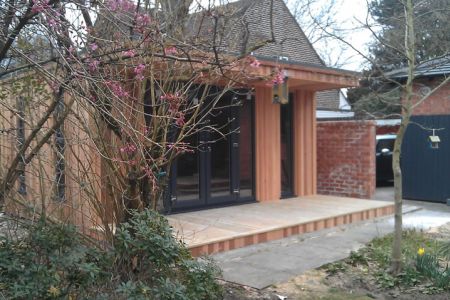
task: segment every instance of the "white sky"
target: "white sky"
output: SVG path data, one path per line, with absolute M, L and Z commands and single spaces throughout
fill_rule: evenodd
M 333 64 L 337 62 L 339 67 L 360 72 L 368 62 L 363 55 L 368 55 L 368 46 L 372 39 L 372 33 L 362 25 L 372 20 L 367 21 L 367 5 L 366 0 L 335 0 L 335 5 L 332 10 L 331 16 L 336 22 L 334 26 L 337 30 L 336 31 L 349 45 L 336 39 L 330 38 L 325 42 L 317 42 L 314 46 L 319 53 L 324 53 L 330 56 L 330 59 L 325 59 L 326 62 L 329 61 Z M 323 0 L 317 0 L 316 12 L 330 4 L 331 1 Z M 288 2 L 291 6 L 297 0 L 288 0 Z M 352 49 L 353 46 L 356 50 Z
M 346 40 L 364 55 L 368 55 L 369 45 L 373 38 L 372 32 L 362 25 L 367 22 L 371 23 L 371 20 L 365 20 L 368 18 L 367 13 L 367 4 L 365 0 L 342 0 L 339 11 L 336 17 L 345 24 L 344 26 L 350 29 L 346 35 Z M 366 65 L 367 61 L 363 56 L 349 47 L 345 54 L 349 57 L 348 62 L 344 67 L 347 68 L 359 71 Z

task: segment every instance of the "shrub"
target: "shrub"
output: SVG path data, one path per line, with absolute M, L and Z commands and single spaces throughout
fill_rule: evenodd
M 103 257 L 99 251 L 82 244 L 73 226 L 47 224 L 40 222 L 33 226 L 26 228 L 26 234 L 15 240 L 0 236 L 0 295 L 8 299 L 36 299 L 59 298 L 70 294 L 85 295 L 90 286 L 96 283 L 104 274 L 102 270 Z
M 156 299 L 221 299 L 222 291 L 215 278 L 221 274 L 219 270 L 210 260 L 194 260 L 183 243 L 175 239 L 166 218 L 151 210 L 145 210 L 141 212 L 134 211 L 130 221 L 121 225 L 118 230 L 114 246 L 114 254 L 116 262 L 116 268 L 115 272 L 121 275 L 122 282 L 127 282 L 121 285 L 120 292 L 137 299 L 148 294 L 150 290 L 152 294 L 157 295 Z
M 154 211 L 146 210 L 142 212 L 135 211 L 129 221 L 119 226 L 113 248 L 106 250 L 99 250 L 86 246 L 73 226 L 48 224 L 43 222 L 26 228 L 26 234 L 15 240 L 2 237 L 0 241 L 0 297 L 11 299 L 54 299 L 58 298 L 85 299 L 159 299 L 163 300 L 218 299 L 222 298 L 221 285 L 215 280 L 220 274 L 219 269 L 208 259 L 194 260 L 184 244 L 173 237 L 172 231 L 166 219 Z

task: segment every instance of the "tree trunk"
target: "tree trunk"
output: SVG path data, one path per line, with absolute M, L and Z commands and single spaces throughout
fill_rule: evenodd
M 408 60 L 408 78 L 405 86 L 404 105 L 402 113 L 402 121 L 397 136 L 394 147 L 393 159 L 392 163 L 394 175 L 395 203 L 395 226 L 391 262 L 391 272 L 396 275 L 400 273 L 402 268 L 402 257 L 401 253 L 402 245 L 402 198 L 403 200 L 402 187 L 401 151 L 403 140 L 412 112 L 413 85 L 415 62 L 415 48 L 414 25 L 413 26 L 414 18 L 413 5 L 412 0 L 406 0 L 405 4 L 405 22 L 406 26 L 405 43 L 406 56 Z

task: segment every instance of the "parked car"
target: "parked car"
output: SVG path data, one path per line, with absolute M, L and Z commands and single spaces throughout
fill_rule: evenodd
M 384 135 L 376 135 L 376 178 L 377 182 L 393 181 L 392 157 L 396 135 L 394 134 L 388 134 Z

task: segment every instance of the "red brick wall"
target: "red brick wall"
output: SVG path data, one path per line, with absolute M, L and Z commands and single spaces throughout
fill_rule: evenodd
M 320 194 L 364 198 L 371 198 L 375 191 L 376 181 L 375 156 L 375 141 L 376 129 L 375 122 L 371 121 L 332 121 L 328 122 L 317 122 L 317 192 Z
M 378 126 L 376 129 L 376 133 L 377 135 L 390 134 L 396 134 L 398 132 L 399 126 L 400 125 L 394 125 L 390 126 Z
M 439 89 L 431 95 L 431 96 L 416 107 L 413 112 L 413 115 L 446 115 L 450 114 L 450 83 L 449 83 Z M 417 98 L 420 98 L 421 94 L 427 89 L 423 87 L 427 87 L 432 89 L 438 85 L 443 79 L 441 78 L 431 80 L 427 79 L 418 80 L 415 82 L 414 89 L 415 93 L 418 95 Z

